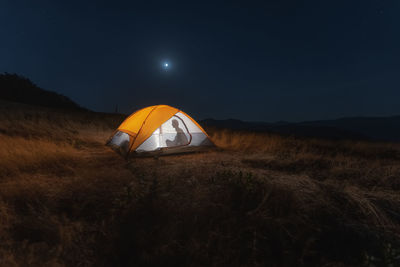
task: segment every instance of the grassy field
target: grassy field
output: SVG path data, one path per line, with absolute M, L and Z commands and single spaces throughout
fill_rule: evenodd
M 272 135 L 208 129 L 212 139 L 219 148 L 211 152 L 153 158 L 137 158 L 127 162 L 103 144 L 124 118 L 118 115 L 83 112 L 66 112 L 2 104 L 0 110 L 0 266 L 183 266 L 400 266 L 400 144 L 302 139 Z

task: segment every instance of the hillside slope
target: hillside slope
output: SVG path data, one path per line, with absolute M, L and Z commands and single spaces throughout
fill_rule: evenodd
M 0 74 L 0 100 L 2 100 L 33 105 L 49 107 L 55 108 L 70 109 L 84 109 L 67 97 L 62 95 L 55 92 L 48 91 L 41 88 L 36 85 L 28 79 L 23 77 L 16 74 L 10 74 L 6 73 L 4 74 Z

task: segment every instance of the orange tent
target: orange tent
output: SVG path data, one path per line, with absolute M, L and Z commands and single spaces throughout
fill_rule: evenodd
M 208 147 L 213 145 L 205 131 L 197 122 L 184 112 L 167 105 L 157 105 L 144 108 L 135 112 L 131 115 L 122 123 L 111 137 L 107 143 L 110 146 L 115 150 L 125 156 L 129 156 L 132 151 L 136 154 L 174 153 L 197 150 L 200 148 Z

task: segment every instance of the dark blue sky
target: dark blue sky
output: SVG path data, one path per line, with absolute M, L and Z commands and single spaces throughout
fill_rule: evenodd
M 97 111 L 113 112 L 116 104 L 126 113 L 145 106 L 160 103 L 175 106 L 198 118 L 236 118 L 255 121 L 300 120 L 326 119 L 347 116 L 382 116 L 400 114 L 400 0 L 324 1 L 305 1 L 277 0 L 257 2 L 248 1 L 225 3 L 198 1 L 173 2 L 127 1 L 34 1 L 0 0 L 0 72 L 18 73 L 27 77 L 43 88 L 65 94 L 81 105 Z M 171 69 L 164 71 L 161 64 L 167 60 Z

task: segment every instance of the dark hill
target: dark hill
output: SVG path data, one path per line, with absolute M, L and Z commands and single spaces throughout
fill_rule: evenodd
M 312 137 L 332 139 L 340 139 L 359 140 L 361 139 L 368 140 L 389 141 L 400 142 L 400 116 L 395 116 L 391 117 L 360 117 L 344 118 L 333 120 L 310 121 L 297 123 L 283 122 L 270 123 L 264 122 L 247 122 L 233 119 L 223 120 L 206 119 L 200 123 L 206 127 L 225 128 L 235 130 L 266 132 L 304 137 Z
M 375 140 L 392 141 L 400 142 L 400 116 L 393 116 L 389 117 L 357 117 L 343 118 L 332 120 L 323 120 L 319 121 L 303 122 L 299 124 L 308 127 L 320 126 L 323 127 L 331 127 L 337 129 L 341 129 L 347 131 L 356 132 Z
M 55 92 L 45 90 L 39 87 L 27 78 L 20 76 L 16 74 L 11 74 L 5 73 L 0 75 L 0 99 L 2 100 L 21 103 L 32 105 L 48 107 L 54 108 L 69 109 L 78 109 L 82 110 L 84 109 L 67 97 L 62 95 Z

